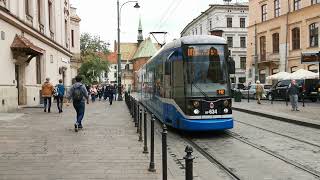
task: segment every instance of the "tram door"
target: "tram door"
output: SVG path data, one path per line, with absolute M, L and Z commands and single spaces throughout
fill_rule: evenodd
M 182 110 L 185 110 L 185 102 L 184 87 L 184 83 L 183 62 L 181 57 L 180 59 L 177 55 L 176 58 L 176 59 L 172 61 L 171 75 L 172 79 L 171 80 L 172 84 L 172 88 L 173 92 L 172 93 L 172 97 L 178 105 Z

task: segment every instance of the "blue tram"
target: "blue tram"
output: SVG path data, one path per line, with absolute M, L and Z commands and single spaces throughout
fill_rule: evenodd
M 167 44 L 158 51 L 138 72 L 136 87 L 141 103 L 154 113 L 156 117 L 166 124 L 175 128 L 187 131 L 202 131 L 221 130 L 233 128 L 233 122 L 231 106 L 232 102 L 230 96 L 230 82 L 229 74 L 234 73 L 235 69 L 233 60 L 229 58 L 229 53 L 226 41 L 221 37 L 205 35 L 206 36 L 186 36 Z

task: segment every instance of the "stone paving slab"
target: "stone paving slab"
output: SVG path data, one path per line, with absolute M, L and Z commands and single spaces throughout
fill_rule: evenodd
M 289 101 L 287 107 L 286 102 L 282 101 L 274 101 L 272 105 L 270 101 L 266 100 L 261 102 L 263 103 L 261 105 L 257 104 L 255 100 L 250 100 L 248 104 L 247 100 L 242 99 L 242 102 L 233 102 L 233 106 L 235 110 L 241 110 L 249 113 L 268 116 L 269 115 L 274 118 L 282 119 L 289 122 L 292 121 L 293 123 L 300 124 L 312 127 L 312 126 L 316 127 L 320 127 L 320 103 L 318 102 L 314 103 L 310 102 L 306 102 L 304 108 L 302 105 L 302 101 L 301 103 L 300 101 L 298 106 L 300 111 L 291 111 L 291 106 Z
M 160 169 L 155 173 L 151 173 L 147 171 L 149 163 L 149 154 L 142 154 L 142 143 L 137 141 L 136 129 L 132 125 L 131 118 L 127 109 L 123 102 L 115 102 L 111 107 L 104 102 L 97 102 L 87 106 L 86 113 L 83 124 L 85 128 L 77 133 L 73 131 L 73 127 L 75 112 L 71 106 L 65 108 L 65 113 L 58 114 L 55 106 L 53 105 L 52 113 L 44 113 L 42 109 L 36 108 L 21 109 L 19 113 L 9 114 L 0 114 L 0 180 L 18 180 L 22 179 L 43 180 L 81 179 L 140 180 L 152 180 L 161 179 Z M 156 158 L 157 162 L 156 166 L 160 168 L 160 153 L 156 153 Z M 175 179 L 169 174 L 169 179 Z

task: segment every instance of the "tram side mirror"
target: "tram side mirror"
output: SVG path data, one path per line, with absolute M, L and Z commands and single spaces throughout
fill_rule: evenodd
M 235 60 L 234 62 L 233 58 L 229 57 L 228 62 L 228 68 L 229 74 L 235 74 Z

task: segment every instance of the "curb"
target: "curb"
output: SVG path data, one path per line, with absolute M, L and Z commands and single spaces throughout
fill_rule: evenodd
M 312 128 L 316 129 L 320 129 L 320 124 L 316 124 L 308 122 L 300 121 L 283 117 L 272 115 L 260 112 L 258 112 L 250 110 L 240 108 L 232 107 L 232 109 L 238 111 L 246 113 L 263 117 L 265 117 L 276 120 L 289 123 L 298 125 Z

